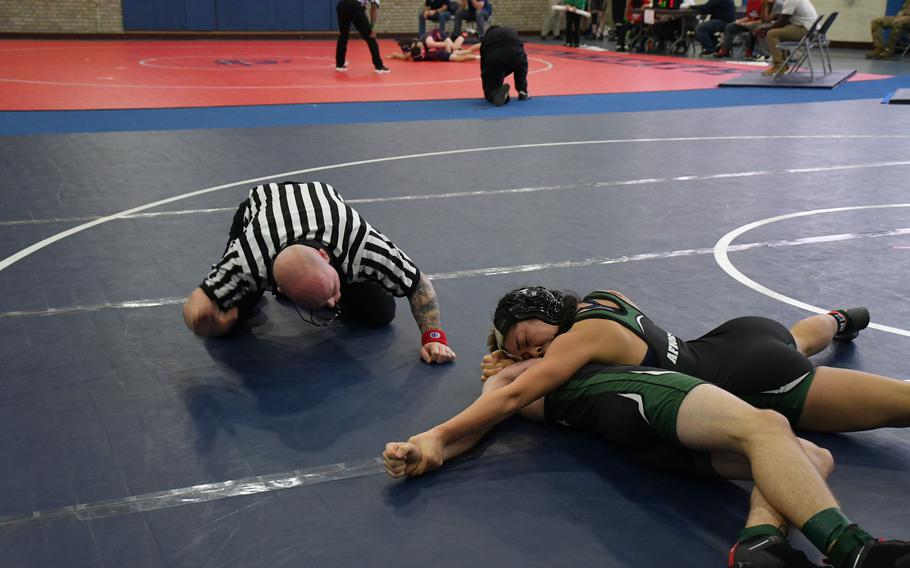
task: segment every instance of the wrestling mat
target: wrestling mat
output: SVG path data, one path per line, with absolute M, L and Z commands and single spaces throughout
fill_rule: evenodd
M 334 40 L 170 41 L 70 41 L 2 40 L 0 46 L 0 110 L 68 110 L 208 107 L 313 103 L 458 99 L 481 97 L 479 62 L 414 62 L 394 60 L 387 55 L 399 49 L 394 39 L 381 39 L 379 47 L 392 74 L 374 74 L 365 42 L 354 36 L 348 46 L 349 71 L 334 71 Z M 530 72 L 529 83 L 532 96 L 670 91 L 714 88 L 723 81 L 757 68 L 753 65 L 703 59 L 631 54 L 539 44 L 527 44 Z M 859 74 L 851 80 L 882 78 L 876 75 Z

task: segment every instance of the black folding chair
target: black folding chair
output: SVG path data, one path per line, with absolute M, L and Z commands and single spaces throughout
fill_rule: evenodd
M 816 35 L 816 44 L 821 55 L 823 74 L 828 74 L 834 71 L 831 63 L 829 50 L 830 42 L 826 35 L 831 26 L 838 15 L 838 12 L 834 11 L 824 21 L 819 28 Z
M 814 80 L 814 69 L 811 55 L 811 51 L 817 40 L 818 27 L 824 16 L 819 15 L 803 37 L 798 42 L 788 41 L 783 41 L 779 42 L 779 47 L 783 50 L 787 50 L 788 54 L 783 63 L 774 74 L 774 79 L 778 79 L 785 74 L 794 74 L 805 64 L 808 66 L 810 74 L 810 82 Z

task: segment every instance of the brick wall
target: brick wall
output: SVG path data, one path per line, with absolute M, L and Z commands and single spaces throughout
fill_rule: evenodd
M 123 33 L 122 23 L 121 0 L 0 0 L 0 32 L 65 33 Z M 829 13 L 837 9 L 841 15 L 828 35 L 833 41 L 869 42 L 869 20 L 885 13 L 886 0 L 813 0 L 820 13 Z M 493 23 L 510 26 L 522 31 L 538 31 L 549 8 L 548 0 L 494 0 Z M 418 13 L 423 0 L 382 0 L 378 33 L 401 35 L 416 34 Z
M 494 7 L 491 23 L 508 26 L 523 31 L 539 30 L 549 9 L 549 3 L 545 0 L 491 0 Z M 377 31 L 381 33 L 417 34 L 417 16 L 423 4 L 423 0 L 382 0 L 380 14 L 380 24 Z M 449 23 L 446 28 L 451 31 L 453 24 Z M 432 23 L 428 27 L 436 25 Z
M 0 0 L 0 32 L 65 33 L 119 33 L 123 32 L 122 21 L 121 0 Z

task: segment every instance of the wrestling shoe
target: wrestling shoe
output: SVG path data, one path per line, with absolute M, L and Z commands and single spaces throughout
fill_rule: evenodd
M 493 97 L 493 102 L 495 106 L 500 107 L 506 104 L 509 100 L 509 92 L 510 86 L 507 84 L 502 84 L 497 90 Z
M 836 568 L 910 568 L 910 542 L 895 540 L 870 540 L 849 555 L 839 564 Z
M 868 309 L 864 307 L 855 307 L 851 308 L 833 310 L 829 313 L 836 321 L 838 326 L 838 330 L 834 337 L 835 340 L 842 341 L 850 341 L 858 336 L 859 332 L 867 327 L 870 321 L 870 315 Z
M 737 542 L 730 551 L 728 561 L 728 568 L 822 568 L 821 566 L 811 562 L 803 552 L 793 548 L 787 540 L 779 536 L 759 535 L 743 541 Z

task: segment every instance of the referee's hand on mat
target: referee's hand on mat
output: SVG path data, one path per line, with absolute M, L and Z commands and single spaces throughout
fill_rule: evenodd
M 222 312 L 205 294 L 200 288 L 196 288 L 186 301 L 183 307 L 183 314 L 185 322 L 188 328 L 198 335 L 211 337 L 223 335 L 229 331 L 237 321 L 238 315 L 238 307 L 233 307 L 226 312 Z
M 429 342 L 421 346 L 420 352 L 420 356 L 423 361 L 428 364 L 439 363 L 444 363 L 452 361 L 457 357 L 452 349 L 445 344 L 437 342 Z

